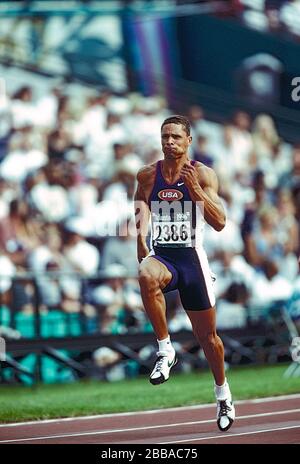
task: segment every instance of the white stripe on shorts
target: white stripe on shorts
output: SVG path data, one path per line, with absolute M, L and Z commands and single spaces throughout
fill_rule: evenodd
M 195 248 L 196 251 L 201 265 L 201 266 L 206 285 L 206 287 L 209 299 L 212 308 L 214 306 L 216 302 L 213 285 L 212 274 L 209 265 L 206 253 L 203 247 Z

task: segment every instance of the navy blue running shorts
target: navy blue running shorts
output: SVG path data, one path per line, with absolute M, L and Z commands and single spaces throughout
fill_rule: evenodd
M 191 248 L 193 247 L 181 248 L 154 247 L 149 256 L 158 260 L 164 264 L 172 274 L 172 278 L 168 285 L 163 289 L 163 293 L 178 289 L 182 304 L 185 310 L 193 311 L 197 311 L 209 309 L 215 305 L 215 299 L 213 287 L 213 278 L 209 266 L 206 254 L 203 248 Z

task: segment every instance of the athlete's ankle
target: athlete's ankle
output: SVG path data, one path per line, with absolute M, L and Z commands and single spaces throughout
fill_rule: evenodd
M 214 386 L 214 390 L 215 394 L 217 400 L 221 400 L 230 399 L 231 401 L 231 394 L 230 390 L 229 385 L 226 378 L 225 377 L 225 381 L 223 385 L 217 385 L 215 382 Z
M 169 356 L 167 357 L 171 360 L 174 356 L 175 354 L 175 350 L 171 343 L 170 336 L 168 336 L 168 337 L 162 340 L 157 340 L 158 344 L 158 351 L 160 355 L 165 356 Z

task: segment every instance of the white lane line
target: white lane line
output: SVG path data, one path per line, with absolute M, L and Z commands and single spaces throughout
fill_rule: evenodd
M 21 422 L 2 424 L 0 424 L 0 428 L 3 427 L 14 427 L 32 425 L 38 425 L 45 424 L 66 422 L 86 420 L 92 420 L 102 418 L 125 417 L 139 415 L 143 415 L 156 414 L 180 411 L 184 410 L 188 411 L 206 408 L 215 408 L 217 404 L 213 403 L 199 405 L 185 406 L 170 408 L 141 411 L 136 411 L 120 413 L 99 414 L 97 415 L 84 416 L 61 418 L 52 419 Z M 271 402 L 276 401 L 282 401 L 296 399 L 300 399 L 300 394 L 292 394 L 290 395 L 285 395 L 254 399 L 238 400 L 234 402 L 236 406 L 237 405 L 263 403 Z
M 265 433 L 282 430 L 287 430 L 291 429 L 300 428 L 300 424 L 295 426 L 291 426 L 274 428 L 270 429 L 260 430 L 255 431 L 238 433 L 234 434 L 235 433 L 231 434 L 218 435 L 206 437 L 202 437 L 175 441 L 164 442 L 158 443 L 161 444 L 166 444 L 185 443 L 189 443 L 193 441 L 203 441 L 213 439 L 220 439 L 224 438 L 241 436 L 248 435 L 256 434 Z
M 169 424 L 162 424 L 150 426 L 143 426 L 130 428 L 114 429 L 98 431 L 80 432 L 69 434 L 52 435 L 35 437 L 22 438 L 5 440 L 1 440 L 0 444 L 5 443 L 22 442 L 26 441 L 43 440 L 72 437 L 81 436 L 85 436 L 100 435 L 117 433 L 132 432 L 137 431 L 150 430 L 162 428 L 171 428 L 181 426 L 197 425 L 202 424 L 215 423 L 217 419 L 210 419 L 208 420 L 196 421 L 184 422 Z M 295 413 L 300 412 L 300 409 L 294 409 L 292 410 L 288 410 L 271 412 L 240 416 L 236 419 L 239 420 L 253 418 L 263 417 L 286 414 L 291 414 Z

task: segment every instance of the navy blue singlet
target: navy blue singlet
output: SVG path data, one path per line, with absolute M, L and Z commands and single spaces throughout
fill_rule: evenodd
M 166 292 L 178 289 L 184 309 L 193 311 L 209 309 L 215 305 L 212 276 L 209 267 L 207 257 L 202 245 L 205 221 L 199 205 L 192 201 L 188 190 L 181 178 L 170 184 L 165 180 L 162 171 L 162 161 L 157 161 L 154 184 L 148 202 L 151 213 L 151 224 L 152 228 L 151 241 L 152 248 L 149 255 L 163 263 L 172 274 L 172 279 L 163 291 Z M 190 161 L 193 166 L 195 161 Z

